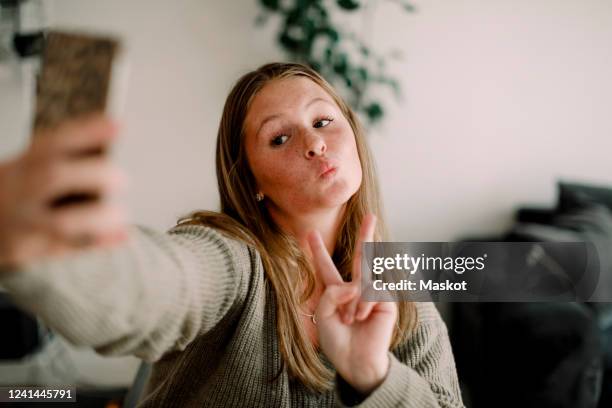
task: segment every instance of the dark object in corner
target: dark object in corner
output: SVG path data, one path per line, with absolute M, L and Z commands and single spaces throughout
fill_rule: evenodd
M 13 45 L 16 52 L 20 58 L 35 57 L 42 55 L 43 50 L 44 46 L 44 32 L 40 31 L 38 32 L 23 34 L 15 34 L 13 41 Z
M 0 360 L 17 360 L 35 352 L 41 345 L 40 329 L 37 320 L 23 312 L 14 305 L 5 294 L 0 293 L 0 324 L 2 327 L 2 336 L 0 336 Z
M 612 212 L 612 187 L 599 186 L 587 184 L 573 183 L 561 181 L 558 183 L 559 199 L 557 209 L 558 214 L 581 208 L 588 204 L 600 204 L 605 206 Z
M 457 303 L 452 305 L 453 325 L 456 329 L 451 331 L 451 340 L 466 401 L 472 401 L 470 408 L 506 407 L 569 408 L 607 408 L 612 406 L 612 303 Z M 473 241 L 588 241 L 600 248 L 602 268 L 612 275 L 612 188 L 559 182 L 559 201 L 556 208 L 521 208 L 516 213 L 517 224 L 501 236 L 483 239 L 469 237 Z M 498 395 L 507 395 L 502 401 Z

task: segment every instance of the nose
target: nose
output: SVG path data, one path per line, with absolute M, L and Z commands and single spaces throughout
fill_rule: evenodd
M 317 156 L 321 156 L 325 154 L 327 147 L 322 137 L 317 135 L 313 135 L 308 139 L 306 144 L 305 155 L 307 159 L 311 159 Z

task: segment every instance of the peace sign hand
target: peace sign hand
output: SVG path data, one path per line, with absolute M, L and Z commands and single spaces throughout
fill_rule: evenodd
M 322 350 L 344 380 L 363 395 L 369 394 L 385 379 L 389 365 L 388 352 L 397 315 L 397 306 L 391 302 L 370 302 L 360 301 L 361 262 L 363 242 L 373 241 L 376 219 L 373 214 L 367 214 L 362 223 L 352 266 L 352 282 L 344 282 L 325 247 L 318 231 L 309 233 L 308 240 L 313 256 L 314 267 L 322 280 L 325 288 L 315 313 L 317 321 L 319 340 Z

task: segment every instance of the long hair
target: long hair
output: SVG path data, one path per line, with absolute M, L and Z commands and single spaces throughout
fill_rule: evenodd
M 277 331 L 282 359 L 281 371 L 286 368 L 289 376 L 300 381 L 314 392 L 328 390 L 332 386 L 333 374 L 320 359 L 301 322 L 299 308 L 315 291 L 316 274 L 294 237 L 284 232 L 276 225 L 263 204 L 255 200 L 256 190 L 255 179 L 247 161 L 244 139 L 245 135 L 245 118 L 252 100 L 259 90 L 270 81 L 293 77 L 305 77 L 316 83 L 330 95 L 348 121 L 353 131 L 363 174 L 361 186 L 355 194 L 348 200 L 332 257 L 345 282 L 350 280 L 353 254 L 361 222 L 369 211 L 377 216 L 375 241 L 386 240 L 386 231 L 373 162 L 359 120 L 351 109 L 324 78 L 307 66 L 295 63 L 270 63 L 244 75 L 237 81 L 227 98 L 219 126 L 216 150 L 216 169 L 221 205 L 220 213 L 208 211 L 196 211 L 179 219 L 177 225 L 194 224 L 210 226 L 257 249 L 261 257 L 266 280 L 272 287 L 277 307 Z M 391 349 L 403 342 L 416 324 L 416 310 L 412 302 L 398 302 L 399 314 L 392 340 Z

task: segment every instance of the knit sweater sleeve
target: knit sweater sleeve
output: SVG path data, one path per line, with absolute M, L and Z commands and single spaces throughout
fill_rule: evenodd
M 381 385 L 365 398 L 359 396 L 353 388 L 337 375 L 336 380 L 336 406 L 340 407 L 355 406 L 364 408 L 373 407 L 383 408 L 388 407 L 419 408 L 464 408 L 461 396 L 454 359 L 446 327 L 433 303 L 420 301 L 417 305 L 419 324 L 407 341 L 388 354 L 390 361 L 389 370 Z
M 209 331 L 219 322 L 239 310 L 246 299 L 251 268 L 249 249 L 246 245 L 228 238 L 213 228 L 193 225 L 178 226 L 165 233 L 144 226 L 130 225 L 127 242 L 112 248 L 94 249 L 67 256 L 36 261 L 16 270 L 0 270 L 0 284 L 21 308 L 41 318 L 44 323 L 75 345 L 90 347 L 102 355 L 134 355 L 150 362 L 158 360 L 167 352 L 184 350 L 196 337 Z

